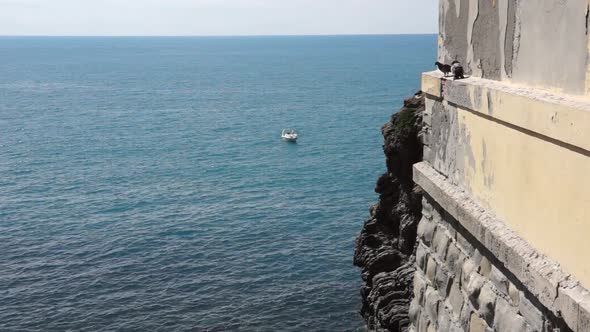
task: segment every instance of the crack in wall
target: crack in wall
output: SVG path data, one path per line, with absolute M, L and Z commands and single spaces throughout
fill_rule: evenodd
M 585 32 L 587 36 L 588 34 L 589 19 L 590 13 L 590 4 L 589 4 L 586 9 L 585 22 Z

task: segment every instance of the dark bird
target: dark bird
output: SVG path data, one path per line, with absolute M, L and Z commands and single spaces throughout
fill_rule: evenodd
M 464 79 L 464 70 L 461 64 L 457 61 L 453 61 L 451 67 L 451 71 L 454 77 L 454 79 Z
M 447 76 L 451 71 L 451 66 L 446 64 L 441 63 L 437 61 L 435 64 L 442 73 L 443 71 L 444 76 Z

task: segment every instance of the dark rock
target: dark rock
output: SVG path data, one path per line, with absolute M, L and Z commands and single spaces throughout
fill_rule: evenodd
M 424 95 L 420 90 L 416 95 L 405 100 L 402 109 L 393 115 L 390 121 L 383 126 L 382 131 L 384 138 L 384 151 L 386 158 L 387 172 L 378 179 L 375 190 L 380 195 L 378 203 L 370 209 L 370 218 L 365 221 L 363 229 L 357 239 L 354 260 L 354 264 L 362 269 L 363 285 L 361 289 L 362 303 L 361 313 L 367 323 L 368 329 L 376 331 L 407 331 L 409 326 L 409 310 L 412 293 L 412 283 L 415 270 L 414 265 L 414 253 L 416 240 L 417 226 L 421 216 L 422 193 L 412 180 L 412 165 L 422 160 L 422 145 L 418 136 L 422 128 L 422 116 L 424 109 Z

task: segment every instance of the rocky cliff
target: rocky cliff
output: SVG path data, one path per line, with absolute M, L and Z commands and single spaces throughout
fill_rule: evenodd
M 375 190 L 380 195 L 378 203 L 371 208 L 369 219 L 365 221 L 362 231 L 357 239 L 354 260 L 354 264 L 362 269 L 363 286 L 361 292 L 363 302 L 361 312 L 370 330 L 379 331 L 407 331 L 409 324 L 408 312 L 412 294 L 412 282 L 415 270 L 414 263 L 414 254 L 417 226 L 421 216 L 421 207 L 422 194 L 412 179 L 412 165 L 422 160 L 422 145 L 419 138 L 422 127 L 422 115 L 425 109 L 423 92 L 419 92 L 406 100 L 400 111 L 392 116 L 390 121 L 381 128 L 384 139 L 384 152 L 386 159 L 387 172 L 378 179 Z

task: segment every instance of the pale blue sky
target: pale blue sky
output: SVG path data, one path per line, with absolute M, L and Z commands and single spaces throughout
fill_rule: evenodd
M 0 0 L 0 35 L 244 35 L 355 34 L 435 33 L 437 29 L 437 0 Z

